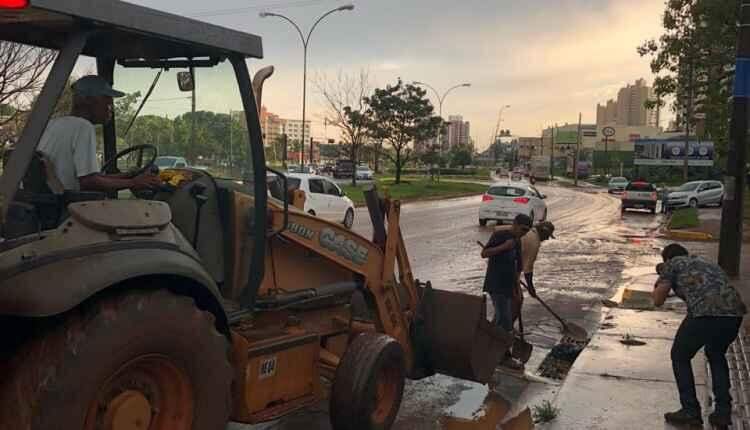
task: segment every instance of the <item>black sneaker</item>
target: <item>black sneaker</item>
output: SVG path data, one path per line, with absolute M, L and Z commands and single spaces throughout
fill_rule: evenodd
M 663 414 L 665 419 L 668 423 L 681 425 L 702 426 L 703 422 L 700 413 L 690 412 L 684 409 L 680 409 L 680 410 Z
M 731 425 L 732 423 L 731 414 L 719 413 L 715 411 L 709 415 L 709 423 L 715 426 L 724 427 Z

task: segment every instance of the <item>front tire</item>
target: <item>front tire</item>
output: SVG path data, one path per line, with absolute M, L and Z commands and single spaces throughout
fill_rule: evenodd
M 353 211 L 350 207 L 346 212 L 344 219 L 343 224 L 347 229 L 351 229 L 353 225 L 354 213 Z
M 330 417 L 333 430 L 386 430 L 390 428 L 397 415 L 402 399 L 406 373 L 403 348 L 396 340 L 386 335 L 375 333 L 362 333 L 349 345 L 336 371 L 331 393 L 330 408 Z
M 690 207 L 693 208 L 698 208 L 698 203 L 697 199 L 693 198 L 694 199 L 690 199 L 689 204 Z
M 231 385 L 234 373 L 228 359 L 229 345 L 226 338 L 215 330 L 213 315 L 197 308 L 191 298 L 160 290 L 156 291 L 132 291 L 103 299 L 70 312 L 47 330 L 24 345 L 9 364 L 7 378 L 0 383 L 0 405 L 13 405 L 14 413 L 2 415 L 0 428 L 17 429 L 115 429 L 186 430 L 223 429 L 227 423 L 231 408 Z
M 487 220 L 485 219 L 479 219 L 479 225 L 482 226 L 486 226 L 487 224 Z

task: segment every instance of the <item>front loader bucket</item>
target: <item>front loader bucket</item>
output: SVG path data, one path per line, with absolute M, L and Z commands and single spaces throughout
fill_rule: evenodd
M 419 312 L 422 329 L 422 336 L 417 336 L 416 341 L 424 367 L 438 373 L 485 384 L 490 381 L 496 367 L 513 342 L 512 334 L 490 323 L 486 317 L 486 297 L 456 292 L 433 289 L 429 283 L 422 290 L 422 298 Z

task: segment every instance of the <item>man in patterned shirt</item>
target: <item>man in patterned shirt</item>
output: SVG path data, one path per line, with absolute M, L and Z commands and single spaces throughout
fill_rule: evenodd
M 665 414 L 665 420 L 674 424 L 702 425 L 700 405 L 697 399 L 691 361 L 697 352 L 704 346 L 711 371 L 716 410 L 708 417 L 712 425 L 725 426 L 731 424 L 731 405 L 729 372 L 725 354 L 730 344 L 736 339 L 746 308 L 737 292 L 729 283 L 727 276 L 719 266 L 700 257 L 689 255 L 685 248 L 677 244 L 671 244 L 664 248 L 662 255 L 664 263 L 657 266 L 659 277 L 653 292 L 653 298 L 656 306 L 662 306 L 670 291 L 687 303 L 687 314 L 675 336 L 671 352 L 673 370 L 679 393 L 682 408 L 678 411 Z

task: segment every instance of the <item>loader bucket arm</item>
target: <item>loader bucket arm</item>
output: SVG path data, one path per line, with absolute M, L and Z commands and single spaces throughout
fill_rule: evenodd
M 419 287 L 413 277 L 404 240 L 399 226 L 400 206 L 398 201 L 386 200 L 384 205 L 368 204 L 372 219 L 378 219 L 376 212 L 383 206 L 387 208 L 387 231 L 383 262 L 383 276 L 385 301 L 397 300 L 409 335 L 407 340 L 401 341 L 401 326 L 396 333 L 385 332 L 399 339 L 407 354 L 411 378 L 419 378 L 438 373 L 486 384 L 491 380 L 495 368 L 513 342 L 513 335 L 487 321 L 485 297 L 458 292 L 433 289 L 429 282 L 423 287 Z M 397 261 L 399 282 L 395 282 L 394 267 Z M 378 289 L 372 294 L 378 296 Z M 376 304 L 381 301 L 376 296 Z M 374 228 L 375 233 L 380 229 Z

